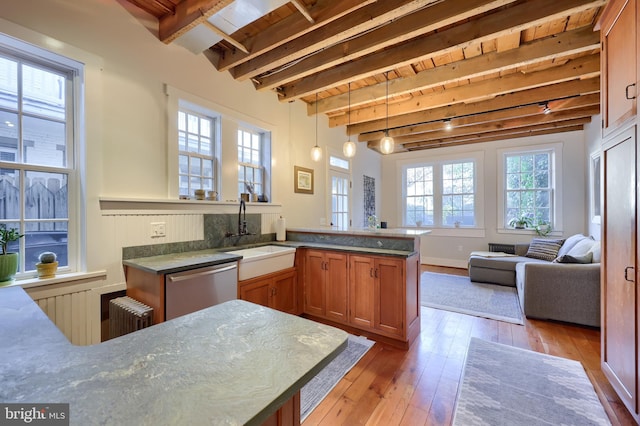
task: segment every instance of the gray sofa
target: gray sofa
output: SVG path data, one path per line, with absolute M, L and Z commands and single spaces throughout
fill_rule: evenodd
M 529 244 L 516 244 L 516 256 L 501 256 L 497 254 L 472 254 L 469 259 L 469 274 L 471 281 L 491 283 L 516 287 L 523 313 L 529 318 L 548 319 L 596 327 L 600 327 L 600 242 L 583 235 L 577 234 L 566 239 L 559 248 L 553 260 L 548 260 L 532 257 Z M 580 263 L 561 263 L 563 262 L 582 262 Z M 541 239 L 533 239 L 536 243 Z

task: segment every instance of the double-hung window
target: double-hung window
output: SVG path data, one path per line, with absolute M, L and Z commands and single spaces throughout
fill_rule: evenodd
M 404 200 L 403 211 L 403 226 L 450 227 L 477 227 L 478 223 L 477 186 L 477 161 L 473 159 L 467 159 L 455 160 L 443 159 L 427 163 L 415 164 L 406 164 L 402 169 L 402 180 Z
M 268 151 L 267 146 L 268 135 L 264 132 L 243 127 L 239 127 L 237 134 L 238 162 L 238 194 L 249 193 L 261 196 L 268 193 L 265 183 L 267 173 L 266 160 Z
M 553 186 L 552 165 L 553 151 L 549 150 L 507 153 L 504 157 L 505 165 L 505 196 L 506 204 L 504 212 L 507 225 L 511 220 L 529 216 L 531 220 L 531 225 L 548 224 L 552 221 L 553 203 Z
M 215 149 L 216 145 L 215 140 L 217 119 L 211 115 L 199 113 L 182 107 L 178 113 L 179 195 L 192 196 L 197 188 L 207 191 L 217 190 L 216 174 L 217 164 Z
M 21 253 L 18 277 L 33 276 L 40 252 L 49 251 L 56 253 L 60 269 L 73 270 L 77 262 L 72 249 L 76 245 L 78 225 L 70 207 L 77 203 L 76 183 L 78 178 L 76 173 L 74 155 L 75 119 L 77 112 L 75 87 L 82 71 L 80 64 L 42 49 L 0 36 L 0 224 L 7 228 L 17 228 L 25 237 L 9 244 L 8 251 Z

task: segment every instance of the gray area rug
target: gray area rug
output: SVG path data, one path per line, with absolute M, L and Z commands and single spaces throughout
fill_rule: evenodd
M 359 336 L 349 335 L 347 348 L 342 352 L 333 360 L 301 389 L 301 423 L 309 415 L 337 384 L 353 367 L 366 353 L 374 344 L 375 342 Z
M 579 362 L 474 338 L 472 338 L 468 350 L 454 415 L 453 425 L 464 426 L 474 425 L 509 426 L 570 425 L 582 426 L 591 425 L 610 425 L 608 418 L 582 366 Z
M 472 282 L 468 277 L 428 272 L 421 272 L 421 304 L 424 306 L 461 313 L 523 325 L 523 318 L 516 289 L 512 287 L 491 284 Z

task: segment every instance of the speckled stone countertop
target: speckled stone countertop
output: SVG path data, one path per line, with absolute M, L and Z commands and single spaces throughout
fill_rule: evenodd
M 243 256 L 228 254 L 218 249 L 202 250 L 153 256 L 123 260 L 124 265 L 130 266 L 153 273 L 162 274 L 168 274 L 196 268 L 211 266 L 240 260 Z
M 408 257 L 415 253 L 412 251 L 397 250 L 380 248 L 374 248 L 350 246 L 326 243 L 305 242 L 291 241 L 286 241 L 278 244 L 299 248 L 314 248 L 327 250 L 340 251 L 359 254 L 372 254 L 402 257 Z
M 330 234 L 345 235 L 374 236 L 379 236 L 401 238 L 409 238 L 422 236 L 430 234 L 432 231 L 427 229 L 413 228 L 378 228 L 374 229 L 366 228 L 350 228 L 345 230 L 341 230 L 328 226 L 315 228 L 287 228 L 287 231 L 298 232 L 304 232 Z
M 2 348 L 0 401 L 21 403 L 70 403 L 71 425 L 196 425 L 203 424 L 226 425 L 261 424 L 347 346 L 347 332 L 240 300 L 228 302 L 169 321 L 94 346 L 73 346 L 20 287 L 0 288 L 0 344 Z

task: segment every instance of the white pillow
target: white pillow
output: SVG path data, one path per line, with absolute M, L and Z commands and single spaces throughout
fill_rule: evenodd
M 591 238 L 585 238 L 573 246 L 566 254 L 574 257 L 578 257 L 586 255 L 591 249 L 596 241 Z
M 592 247 L 588 252 L 592 254 L 592 263 L 600 263 L 601 261 L 601 242 L 599 241 L 595 241 Z
M 566 239 L 562 246 L 558 252 L 558 257 L 562 256 L 569 253 L 570 250 L 579 242 L 585 239 L 589 239 L 590 238 L 586 236 L 581 234 L 575 234 Z

